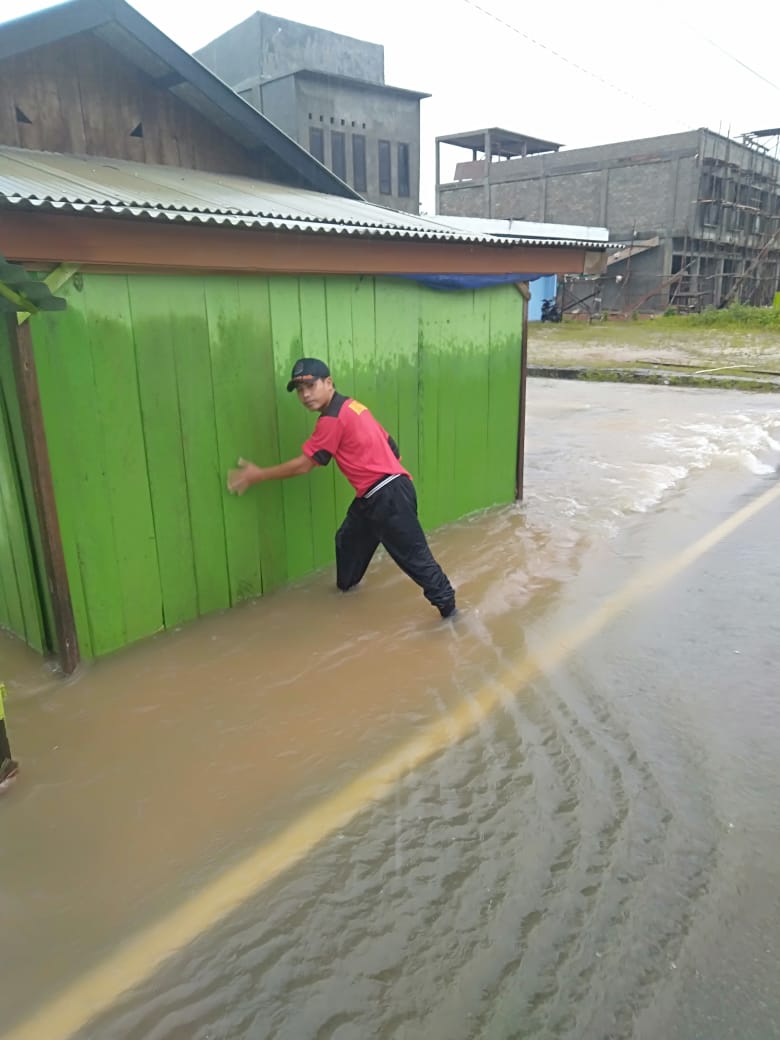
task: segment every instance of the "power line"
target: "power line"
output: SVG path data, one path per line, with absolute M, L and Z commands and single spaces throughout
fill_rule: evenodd
M 711 39 L 702 35 L 686 22 L 689 28 L 697 34 L 703 40 L 711 46 L 719 51 L 731 60 L 775 90 L 780 91 L 780 87 L 736 56 Z
M 635 95 L 567 57 L 548 45 L 497 15 L 474 0 L 462 0 L 468 5 L 518 35 L 562 61 L 578 71 L 594 79 L 612 90 L 616 91 L 636 103 L 643 105 L 657 114 L 667 118 L 667 114 L 651 103 Z M 683 125 L 680 121 L 679 125 Z

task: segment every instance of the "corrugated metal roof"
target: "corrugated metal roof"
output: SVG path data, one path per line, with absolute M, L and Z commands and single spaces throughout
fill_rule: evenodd
M 544 238 L 558 240 L 598 242 L 604 245 L 608 244 L 609 231 L 606 227 L 567 225 L 509 219 L 454 216 L 439 216 L 434 219 L 462 232 L 489 234 L 525 240 L 531 238 Z
M 550 233 L 538 232 L 546 225 L 533 225 L 533 234 L 507 234 L 501 226 L 494 232 L 456 227 L 444 217 L 425 217 L 402 213 L 365 202 L 238 176 L 188 170 L 176 167 L 142 164 L 124 160 L 35 151 L 4 146 L 0 148 L 0 205 L 70 212 L 274 230 L 286 230 L 383 238 L 392 237 L 499 245 L 550 245 L 604 249 L 607 244 L 599 235 L 559 237 L 553 225 Z

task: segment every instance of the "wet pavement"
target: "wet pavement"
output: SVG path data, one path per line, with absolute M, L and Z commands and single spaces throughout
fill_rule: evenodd
M 533 380 L 529 385 L 526 503 L 481 513 L 434 535 L 435 551 L 459 587 L 463 613 L 456 623 L 441 623 L 407 580 L 379 559 L 356 595 L 338 596 L 328 570 L 273 597 L 136 646 L 62 681 L 11 638 L 0 642 L 13 748 L 24 770 L 2 802 L 0 920 L 13 945 L 0 994 L 0 1036 L 145 1040 L 272 1038 L 638 1038 L 763 1040 L 780 1035 L 776 966 L 780 947 L 779 691 L 774 663 L 778 633 L 780 419 L 773 396 Z

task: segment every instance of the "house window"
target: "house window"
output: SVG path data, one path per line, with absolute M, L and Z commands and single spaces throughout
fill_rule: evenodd
M 718 227 L 720 220 L 720 203 L 716 201 L 710 201 L 702 204 L 701 209 L 701 215 L 702 225 L 706 227 Z
M 398 169 L 397 173 L 398 181 L 398 193 L 399 197 L 410 197 L 410 152 L 409 145 L 405 143 L 398 143 Z
M 346 156 L 345 133 L 337 131 L 331 131 L 331 163 L 333 172 L 342 180 L 346 181 Z
M 353 171 L 353 185 L 356 191 L 361 192 L 365 192 L 367 188 L 366 151 L 366 140 L 364 135 L 352 135 Z
M 381 194 L 392 195 L 391 152 L 391 146 L 389 141 L 381 140 L 378 143 L 379 177 L 379 189 Z
M 309 150 L 312 155 L 322 163 L 324 163 L 324 134 L 322 129 L 317 127 L 310 127 L 309 132 Z

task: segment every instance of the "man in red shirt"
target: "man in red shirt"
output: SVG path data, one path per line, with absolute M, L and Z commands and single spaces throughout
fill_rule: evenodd
M 252 485 L 267 480 L 288 478 L 308 473 L 317 466 L 327 465 L 332 457 L 357 494 L 336 535 L 337 586 L 345 591 L 359 584 L 380 542 L 400 568 L 421 587 L 426 598 L 446 618 L 456 613 L 455 594 L 449 581 L 432 554 L 418 519 L 416 493 L 410 476 L 401 463 L 398 449 L 393 439 L 362 404 L 337 392 L 326 363 L 316 358 L 303 358 L 295 363 L 286 390 L 295 391 L 304 407 L 320 414 L 312 435 L 303 445 L 301 455 L 279 465 L 264 468 L 239 458 L 239 468 L 228 473 L 228 490 L 241 495 Z

